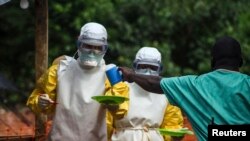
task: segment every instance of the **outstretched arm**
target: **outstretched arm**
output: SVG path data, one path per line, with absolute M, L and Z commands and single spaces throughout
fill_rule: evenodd
M 136 74 L 133 70 L 126 67 L 119 67 L 119 69 L 122 73 L 123 79 L 124 81 L 133 82 L 134 82 L 141 86 L 141 87 L 147 91 L 160 94 L 163 94 L 163 90 L 161 89 L 160 82 L 162 78 L 163 77 L 157 76 L 152 76 L 146 75 Z

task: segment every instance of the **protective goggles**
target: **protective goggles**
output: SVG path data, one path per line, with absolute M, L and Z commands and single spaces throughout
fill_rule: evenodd
M 95 37 L 97 38 L 91 38 L 84 36 L 86 35 L 81 35 L 80 37 L 79 35 L 78 41 L 79 43 L 83 43 L 95 46 L 108 45 L 107 40 L 105 38 L 101 38 L 97 36 Z
M 105 53 L 107 49 L 107 45 L 97 46 L 87 44 L 83 43 L 81 43 L 78 45 L 78 49 L 82 52 L 87 53 L 93 53 L 97 55 L 100 55 L 105 54 Z
M 144 61 L 137 61 L 139 62 L 134 62 L 134 69 L 137 70 L 142 70 L 143 69 L 144 70 L 149 69 L 153 71 L 155 71 L 159 73 L 160 73 L 162 68 L 161 69 L 161 64 L 159 63 Z
M 159 70 L 159 66 L 152 65 L 146 64 L 137 64 L 136 70 L 137 69 L 149 69 L 154 71 L 158 71 Z

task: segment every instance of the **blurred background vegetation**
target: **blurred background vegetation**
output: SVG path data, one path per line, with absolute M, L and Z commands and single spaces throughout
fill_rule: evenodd
M 162 54 L 163 58 L 164 71 L 162 75 L 167 77 L 191 74 L 200 74 L 210 71 L 210 49 L 217 38 L 227 35 L 236 38 L 241 44 L 243 52 L 244 66 L 241 71 L 248 74 L 250 73 L 250 24 L 249 26 L 250 18 L 250 0 L 154 0 L 76 0 L 72 1 L 66 0 L 48 0 L 49 12 L 49 66 L 54 59 L 62 54 L 73 56 L 76 51 L 76 39 L 79 34 L 81 26 L 87 22 L 95 21 L 104 25 L 108 32 L 109 49 L 105 57 L 107 63 L 114 63 L 118 65 L 131 67 L 136 52 L 140 47 L 147 46 L 152 46 L 158 48 Z M 11 105 L 15 103 L 25 103 L 35 84 L 35 19 L 34 0 L 29 0 L 30 4 L 29 9 L 20 9 L 20 0 L 13 0 L 0 6 L 0 73 L 15 84 L 20 91 L 18 92 L 12 92 L 0 91 L 0 103 Z

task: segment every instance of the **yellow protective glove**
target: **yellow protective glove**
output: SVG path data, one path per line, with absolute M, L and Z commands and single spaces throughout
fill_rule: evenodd
M 40 94 L 40 96 L 38 98 L 38 104 L 42 110 L 43 109 L 44 109 L 52 104 L 56 104 L 55 101 L 54 101 L 51 99 L 50 99 L 48 94 Z

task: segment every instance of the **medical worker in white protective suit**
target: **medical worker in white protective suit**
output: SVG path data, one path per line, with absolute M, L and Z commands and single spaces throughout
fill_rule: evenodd
M 84 25 L 81 29 L 80 35 L 77 42 L 78 52 L 78 58 L 75 58 L 67 56 L 57 59 L 44 75 L 39 79 L 36 87 L 33 91 L 26 104 L 37 114 L 42 113 L 53 115 L 53 120 L 51 130 L 48 136 L 48 140 L 55 141 L 107 141 L 106 111 L 104 107 L 90 97 L 105 94 L 105 90 L 109 90 L 110 85 L 106 78 L 105 71 L 105 63 L 103 59 L 107 49 L 107 33 L 105 28 L 100 24 L 91 22 Z M 121 81 L 112 88 L 113 92 L 117 90 L 118 94 L 123 92 L 127 92 L 128 88 L 126 84 Z M 123 111 L 118 109 L 117 113 L 122 115 Z
M 167 128 L 178 129 L 183 127 L 183 117 L 181 112 L 179 108 L 169 104 L 164 95 L 150 94 L 135 83 L 129 83 L 129 95 L 127 92 L 129 99 L 128 113 L 121 119 L 117 119 L 109 114 L 108 113 L 107 120 L 109 135 L 109 140 L 116 141 L 162 141 L 167 140 L 169 141 L 173 139 L 173 137 L 160 135 L 159 131 L 157 131 L 157 128 Z M 133 67 L 135 72 L 139 74 L 148 75 L 159 75 L 162 69 L 161 60 L 161 55 L 159 51 L 155 48 L 151 47 L 142 47 L 137 53 L 134 62 Z M 177 139 L 182 139 L 180 138 L 174 138 Z

